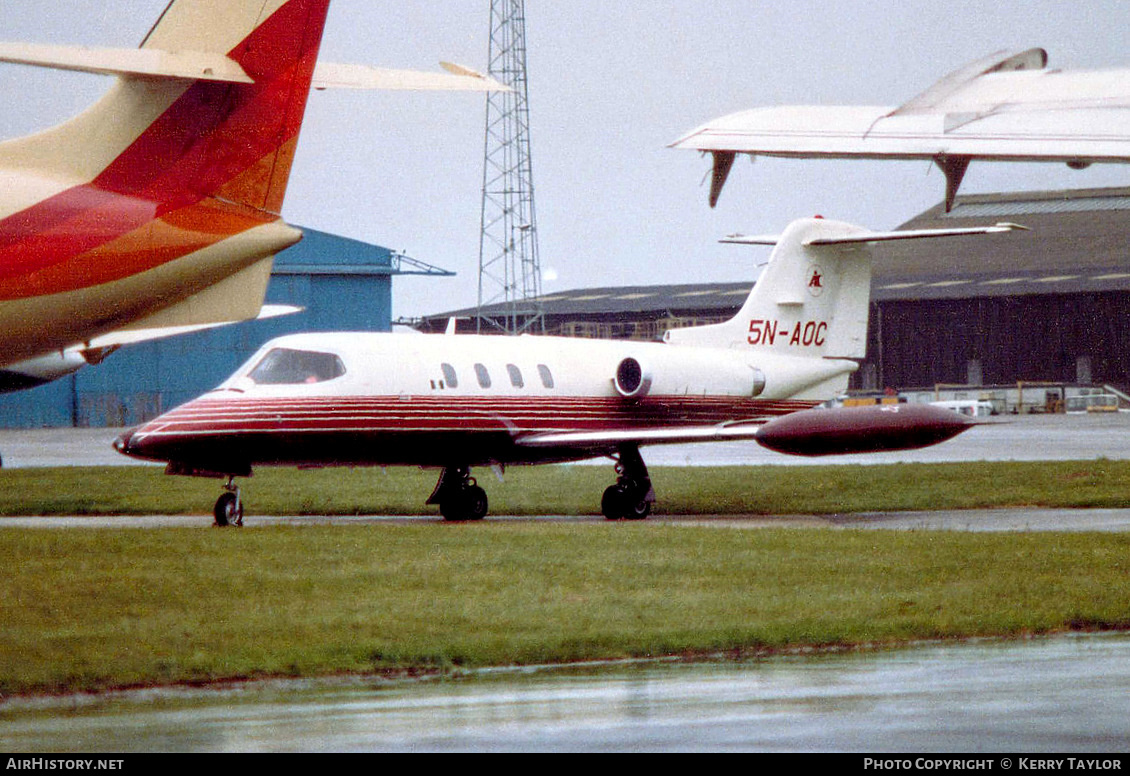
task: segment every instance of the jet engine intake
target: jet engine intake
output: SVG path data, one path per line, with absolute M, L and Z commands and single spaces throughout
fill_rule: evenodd
M 618 393 L 625 398 L 638 399 L 647 396 L 650 391 L 652 383 L 652 377 L 649 371 L 636 359 L 632 357 L 627 357 L 620 362 L 617 368 L 614 380 L 614 384 Z
M 618 362 L 612 382 L 617 393 L 625 399 L 638 400 L 651 396 L 677 395 L 757 397 L 766 390 L 766 375 L 762 370 L 728 352 L 698 352 L 694 349 L 673 347 L 645 362 L 634 356 L 625 356 Z

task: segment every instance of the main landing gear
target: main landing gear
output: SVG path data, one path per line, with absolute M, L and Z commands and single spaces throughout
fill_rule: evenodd
M 488 511 L 487 495 L 470 474 L 469 468 L 465 466 L 444 468 L 433 492 L 426 504 L 438 504 L 445 520 L 455 522 L 477 521 L 482 519 Z
M 239 487 L 234 484 L 234 477 L 229 477 L 227 483 L 224 487 L 225 491 L 218 499 L 214 507 L 215 526 L 224 527 L 231 525 L 242 527 L 243 523 L 243 505 Z
M 655 500 L 655 494 L 647 468 L 635 444 L 624 444 L 614 457 L 618 481 L 604 491 L 600 509 L 608 520 L 640 520 L 647 517 Z M 455 522 L 477 521 L 484 518 L 488 510 L 487 494 L 476 482 L 467 466 L 453 466 L 443 469 L 433 492 L 426 503 L 439 505 L 440 511 L 446 521 Z
M 647 517 L 655 500 L 655 493 L 645 464 L 636 445 L 627 444 L 620 447 L 615 469 L 618 475 L 617 483 L 604 490 L 601 505 L 602 512 L 608 520 L 639 520 Z

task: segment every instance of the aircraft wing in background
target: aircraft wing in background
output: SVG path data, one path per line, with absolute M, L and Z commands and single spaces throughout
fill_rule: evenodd
M 946 174 L 948 211 L 971 160 L 1063 162 L 1078 170 L 1094 163 L 1130 163 L 1130 68 L 1093 71 L 1048 70 L 1046 51 L 1037 48 L 1017 53 L 999 52 L 953 72 L 901 106 L 789 106 L 758 108 L 721 117 L 696 128 L 671 146 L 712 153 L 715 165 L 709 203 L 714 207 L 737 154 L 799 158 L 932 159 Z

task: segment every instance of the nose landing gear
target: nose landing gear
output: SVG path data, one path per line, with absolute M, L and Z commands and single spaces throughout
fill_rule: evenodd
M 224 487 L 225 491 L 218 499 L 214 507 L 215 526 L 224 527 L 231 525 L 242 527 L 243 523 L 243 506 L 240 489 L 234 482 L 234 477 L 229 477 L 227 483 Z

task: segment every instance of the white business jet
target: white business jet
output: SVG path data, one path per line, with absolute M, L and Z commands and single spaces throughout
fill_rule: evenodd
M 167 473 L 227 478 L 227 487 L 213 509 L 217 524 L 242 523 L 243 505 L 233 478 L 250 475 L 254 466 L 409 465 L 442 469 L 431 499 L 447 520 L 477 520 L 487 513 L 487 495 L 470 474 L 471 467 L 558 462 L 606 456 L 615 460 L 619 479 L 604 492 L 601 509 L 609 519 L 640 519 L 649 514 L 655 495 L 639 447 L 651 444 L 748 439 L 782 452 L 811 455 L 918 448 L 947 439 L 966 429 L 969 422 L 954 412 L 926 406 L 812 409 L 843 392 L 865 351 L 870 289 L 870 242 L 888 240 L 1002 233 L 1021 228 L 1013 225 L 906 232 L 873 232 L 841 222 L 814 218 L 793 222 L 780 237 L 731 237 L 733 243 L 776 245 L 766 268 L 738 314 L 726 323 L 669 331 L 661 342 L 602 341 L 540 336 L 442 335 L 418 336 L 375 333 L 314 333 L 275 338 L 219 388 L 120 436 L 114 446 L 127 456 L 168 462 Z

